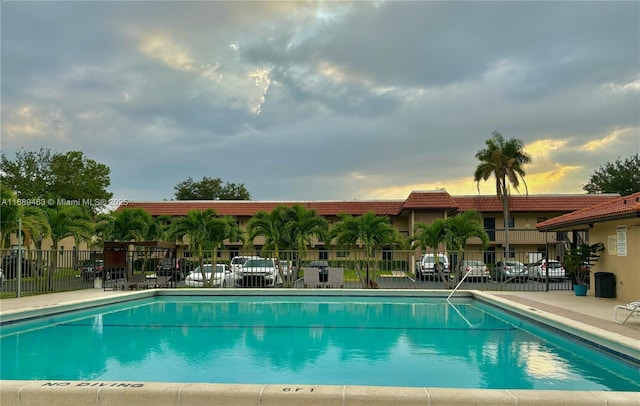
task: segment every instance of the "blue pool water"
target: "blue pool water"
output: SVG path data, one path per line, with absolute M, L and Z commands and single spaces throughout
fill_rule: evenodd
M 472 299 L 457 299 L 452 306 L 441 298 L 393 297 L 166 297 L 162 296 L 56 315 L 3 326 L 0 335 L 0 379 L 148 381 L 185 382 L 315 384 L 508 389 L 536 389 L 640 391 L 637 367 L 521 320 L 507 313 Z

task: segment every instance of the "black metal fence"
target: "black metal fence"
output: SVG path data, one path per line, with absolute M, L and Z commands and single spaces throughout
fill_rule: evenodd
M 377 250 L 372 258 L 366 258 L 361 247 L 349 251 L 335 250 L 282 251 L 277 254 L 280 261 L 254 261 L 259 267 L 247 267 L 232 258 L 240 257 L 268 259 L 276 257 L 275 253 L 252 250 L 217 250 L 215 260 L 212 252 L 205 252 L 203 259 L 205 282 L 199 266 L 200 260 L 183 252 L 150 249 L 127 251 L 125 263 L 113 267 L 102 251 L 85 251 L 7 250 L 2 253 L 2 266 L 1 297 L 5 298 L 44 293 L 96 288 L 133 289 L 156 287 L 187 288 L 194 287 L 240 287 L 339 288 L 428 289 L 452 289 L 473 264 L 474 269 L 461 284 L 460 289 L 474 289 L 488 291 L 543 291 L 572 289 L 571 275 L 565 273 L 560 276 L 541 261 L 548 258 L 546 252 L 517 252 L 505 260 L 493 251 L 478 251 L 446 254 L 448 264 L 443 272 L 423 275 L 420 271 L 420 251 Z M 475 274 L 479 263 L 489 271 Z M 214 261 L 218 265 L 212 273 Z

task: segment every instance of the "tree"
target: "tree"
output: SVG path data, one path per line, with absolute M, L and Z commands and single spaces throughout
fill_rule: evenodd
M 308 210 L 303 206 L 299 204 L 294 204 L 288 211 L 288 219 L 285 227 L 287 244 L 287 248 L 291 250 L 291 255 L 295 249 L 297 256 L 295 269 L 299 271 L 301 262 L 307 251 L 308 246 L 312 243 L 313 236 L 314 237 L 327 241 L 329 225 L 328 221 L 323 217 L 317 214 L 315 209 Z M 292 286 L 297 278 L 297 271 L 287 282 L 287 286 Z M 293 258 L 288 259 L 293 260 Z
M 614 163 L 608 162 L 595 171 L 590 175 L 588 183 L 581 187 L 588 193 L 616 193 L 622 196 L 626 196 L 640 191 L 640 155 L 637 153 L 622 161 L 619 157 Z
M 443 284 L 446 280 L 442 268 L 439 264 L 439 254 L 440 246 L 444 245 L 444 251 L 446 252 L 447 241 L 451 236 L 448 232 L 448 225 L 445 219 L 441 218 L 436 218 L 431 224 L 421 223 L 416 223 L 414 227 L 414 235 L 411 241 L 411 250 L 419 249 L 426 251 L 427 247 L 433 249 L 434 253 L 435 268 L 438 272 L 439 277 Z
M 486 148 L 479 150 L 475 156 L 480 162 L 475 171 L 474 178 L 479 192 L 479 184 L 481 180 L 486 181 L 493 175 L 496 180 L 496 191 L 498 199 L 502 201 L 505 231 L 505 258 L 510 251 L 509 242 L 509 207 L 510 185 L 514 187 L 517 192 L 521 179 L 524 184 L 528 195 L 528 191 L 524 177 L 525 173 L 523 166 L 531 162 L 531 157 L 523 151 L 524 142 L 518 139 L 512 138 L 507 141 L 500 133 L 494 131 L 491 138 L 485 141 Z
M 204 267 L 203 248 L 209 235 L 209 230 L 211 219 L 216 215 L 215 210 L 208 209 L 203 211 L 193 210 L 188 211 L 186 216 L 177 218 L 172 225 L 171 234 L 178 239 L 188 238 L 189 248 L 190 252 L 196 252 L 198 256 L 199 268 L 201 272 L 203 283 L 207 280 Z M 212 268 L 212 275 L 216 270 Z
M 446 219 L 447 238 L 445 239 L 449 241 L 449 247 L 458 251 L 459 264 L 464 260 L 464 254 L 468 239 L 474 237 L 478 237 L 482 242 L 484 250 L 489 243 L 489 237 L 484 227 L 481 214 L 478 211 L 470 210 L 458 214 L 452 217 Z
M 44 209 L 47 216 L 50 232 L 50 236 L 52 240 L 52 250 L 54 253 L 58 251 L 59 243 L 63 238 L 92 235 L 94 231 L 94 227 L 92 221 L 87 212 L 76 206 L 58 206 Z M 57 270 L 57 255 L 52 255 L 52 269 Z
M 281 280 L 284 280 L 284 275 L 282 270 L 279 265 L 280 257 L 280 249 L 288 247 L 291 241 L 287 224 L 290 218 L 290 208 L 284 205 L 277 205 L 271 212 L 259 211 L 251 218 L 247 224 L 248 241 L 251 245 L 254 239 L 259 236 L 263 236 L 266 240 L 262 250 L 272 250 L 278 265 L 278 270 Z
M 3 251 L 9 242 L 10 235 L 15 232 L 17 232 L 18 226 L 18 220 L 21 216 L 21 206 L 17 204 L 17 197 L 14 192 L 4 186 L 0 186 L 0 249 Z
M 242 241 L 242 233 L 237 222 L 235 217 L 231 216 L 225 216 L 217 217 L 214 211 L 212 218 L 205 223 L 206 241 L 211 244 L 212 252 L 212 268 L 211 279 L 207 280 L 203 272 L 203 286 L 207 286 L 211 287 L 213 283 L 214 277 L 217 267 L 217 252 L 218 248 L 224 248 L 224 241 L 228 240 L 232 242 Z
M 227 182 L 224 184 L 220 178 L 211 178 L 204 176 L 201 181 L 197 182 L 190 177 L 186 180 L 177 184 L 175 188 L 175 200 L 250 200 L 251 196 L 249 192 L 242 183 L 237 184 Z
M 100 215 L 96 230 L 103 241 L 121 241 L 125 242 L 139 240 L 137 241 L 147 240 L 150 228 L 153 227 L 154 221 L 150 214 L 143 209 L 139 208 L 127 208 L 113 212 L 109 215 Z
M 331 231 L 331 241 L 335 240 L 336 244 L 339 248 L 345 248 L 350 249 L 359 243 L 362 244 L 366 267 L 366 275 L 363 279 L 359 268 L 356 268 L 356 272 L 363 287 L 369 286 L 372 280 L 375 284 L 375 271 L 373 274 L 373 279 L 370 279 L 369 272 L 373 267 L 373 262 L 375 258 L 375 250 L 380 249 L 388 245 L 401 244 L 401 238 L 398 231 L 391 224 L 390 219 L 386 216 L 377 216 L 375 212 L 371 211 L 357 217 L 346 214 L 339 214 L 340 220 L 334 225 Z
M 95 214 L 106 206 L 108 200 L 112 198 L 113 194 L 105 190 L 110 184 L 110 169 L 105 165 L 85 157 L 81 151 L 72 151 L 64 153 L 54 153 L 49 149 L 42 148 L 38 151 L 27 151 L 23 149 L 17 152 L 15 160 L 10 160 L 3 153 L 0 157 L 0 180 L 4 186 L 16 192 L 18 198 L 27 199 L 46 199 L 79 201 L 85 207 Z

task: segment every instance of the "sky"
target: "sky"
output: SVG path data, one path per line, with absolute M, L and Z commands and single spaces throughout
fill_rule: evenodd
M 405 199 L 412 190 L 446 189 L 451 195 L 496 194 L 493 179 L 476 185 L 472 178 L 479 161 L 474 157 L 494 131 L 523 141 L 533 163 L 524 167 L 529 194 L 580 193 L 590 174 L 602 165 L 637 153 L 640 148 L 640 2 L 394 1 L 321 2 L 175 1 L 2 1 L 1 6 L 1 150 L 11 160 L 19 150 L 82 151 L 86 157 L 109 166 L 113 197 L 133 201 L 173 200 L 174 186 L 190 177 L 197 181 L 207 176 L 245 185 L 254 200 L 285 201 Z

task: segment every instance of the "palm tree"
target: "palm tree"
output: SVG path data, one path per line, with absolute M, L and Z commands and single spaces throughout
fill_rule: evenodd
M 448 236 L 446 240 L 450 241 L 450 248 L 458 251 L 458 263 L 462 262 L 468 239 L 474 237 L 480 238 L 485 250 L 489 242 L 489 237 L 482 223 L 482 215 L 477 211 L 471 210 L 465 212 L 459 213 L 455 216 L 446 219 Z M 457 270 L 455 271 L 457 276 Z
M 52 269 L 57 270 L 57 263 L 59 243 L 62 239 L 69 237 L 75 237 L 79 235 L 92 235 L 94 229 L 92 221 L 87 212 L 80 207 L 76 206 L 58 206 L 45 209 L 51 234 L 52 244 Z
M 438 272 L 439 278 L 446 285 L 446 280 L 442 268 L 439 264 L 439 257 L 438 253 L 441 245 L 443 245 L 446 253 L 446 249 L 447 243 L 452 244 L 451 235 L 448 231 L 448 227 L 447 220 L 440 218 L 436 218 L 431 224 L 421 223 L 416 223 L 414 230 L 414 235 L 411 240 L 411 250 L 419 249 L 426 251 L 427 247 L 433 249 L 434 253 L 435 268 Z
M 187 236 L 189 243 L 189 250 L 198 254 L 199 268 L 201 272 L 203 283 L 207 280 L 204 267 L 203 247 L 206 242 L 209 235 L 209 230 L 211 219 L 215 216 L 216 212 L 212 209 L 208 209 L 203 211 L 191 210 L 183 217 L 177 218 L 172 225 L 170 233 L 177 239 L 181 240 Z
M 358 244 L 362 244 L 366 266 L 366 278 L 362 277 L 359 267 L 356 267 L 356 272 L 363 287 L 368 287 L 370 284 L 369 271 L 372 267 L 375 256 L 375 249 L 380 249 L 387 245 L 400 244 L 401 240 L 399 233 L 392 225 L 388 216 L 377 216 L 375 212 L 371 211 L 357 217 L 346 214 L 339 214 L 340 221 L 335 224 L 331 231 L 331 241 L 335 240 L 337 247 L 350 249 Z M 375 283 L 375 271 L 371 280 Z
M 4 250 L 10 238 L 10 234 L 17 232 L 18 228 L 18 221 L 21 217 L 21 212 L 22 206 L 13 203 L 17 201 L 17 197 L 15 193 L 9 189 L 0 186 L 0 199 L 4 203 L 0 205 L 0 249 Z M 6 201 L 9 204 L 5 204 Z
M 308 210 L 303 206 L 299 204 L 295 204 L 289 210 L 289 219 L 285 227 L 287 237 L 288 247 L 291 251 L 289 260 L 293 260 L 293 251 L 297 252 L 296 263 L 295 269 L 299 270 L 301 262 L 305 257 L 308 247 L 312 242 L 313 236 L 326 242 L 328 235 L 329 223 L 325 218 L 317 214 L 315 209 Z M 291 273 L 290 278 L 287 282 L 288 287 L 292 286 L 297 278 L 297 271 L 296 274 Z
M 217 248 L 224 248 L 224 241 L 228 240 L 232 242 L 242 241 L 242 234 L 235 217 L 229 216 L 215 217 L 215 210 L 213 216 L 205 223 L 206 239 L 212 246 L 212 268 L 211 279 L 207 281 L 205 278 L 205 274 L 203 272 L 203 286 L 211 286 L 213 283 L 215 273 L 217 265 Z
M 150 228 L 154 222 L 150 214 L 143 209 L 139 208 L 128 208 L 113 212 L 111 216 L 102 217 L 97 228 L 105 241 L 119 241 L 128 242 L 133 240 L 138 241 L 146 240 Z
M 41 207 L 35 206 L 25 206 L 22 211 L 22 228 L 25 238 L 25 245 L 29 248 L 31 240 L 33 242 L 36 250 L 36 269 L 40 271 L 34 274 L 39 275 L 44 266 L 42 247 L 43 239 L 51 235 L 51 230 L 46 212 Z
M 273 251 L 277 264 L 280 262 L 280 249 L 285 248 L 290 245 L 291 240 L 287 224 L 290 218 L 290 208 L 284 205 L 277 205 L 271 212 L 259 211 L 251 218 L 247 224 L 248 243 L 253 245 L 253 241 L 257 236 L 262 236 L 266 239 L 262 250 L 269 250 Z M 278 265 L 278 271 L 280 275 L 281 280 L 284 280 L 284 275 L 280 266 Z
M 531 157 L 523 151 L 524 142 L 520 140 L 513 138 L 506 141 L 500 133 L 494 131 L 491 138 L 485 141 L 486 147 L 477 152 L 475 156 L 480 162 L 475 171 L 474 178 L 479 192 L 479 184 L 481 180 L 486 181 L 493 175 L 496 180 L 496 191 L 498 199 L 502 202 L 505 228 L 505 259 L 509 254 L 510 250 L 509 243 L 509 204 L 510 190 L 509 185 L 513 186 L 517 191 L 520 184 L 521 179 L 528 194 L 527 186 L 524 179 L 525 173 L 523 166 L 531 162 Z

